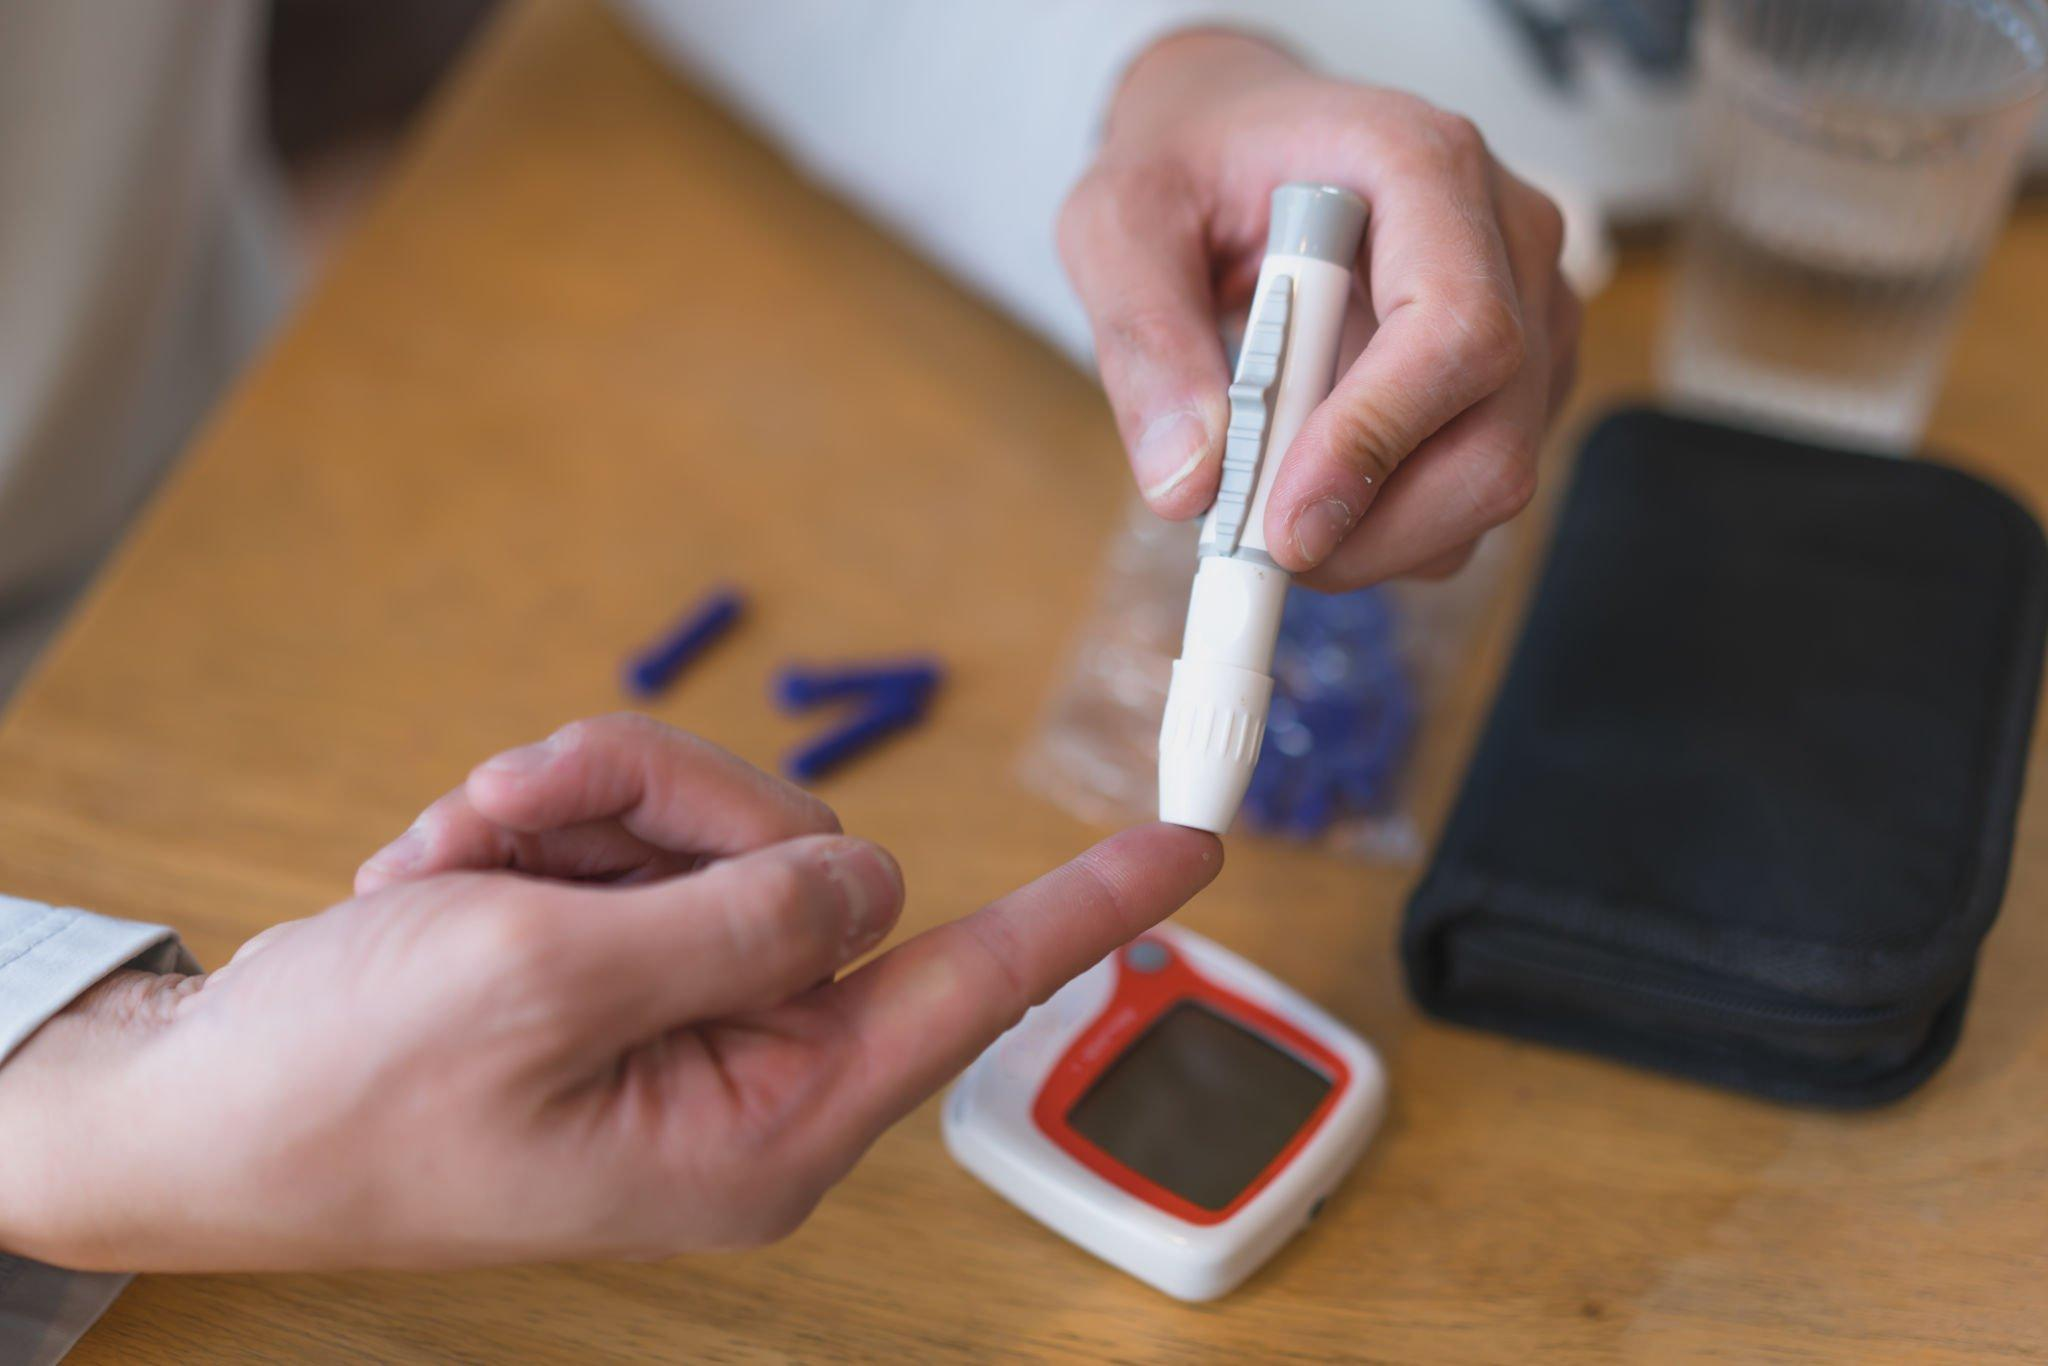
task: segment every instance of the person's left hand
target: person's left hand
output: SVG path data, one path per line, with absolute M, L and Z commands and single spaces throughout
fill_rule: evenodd
M 1159 824 L 1129 830 L 979 910 L 850 968 L 888 933 L 902 905 L 903 879 L 885 850 L 845 834 L 824 804 L 703 741 L 637 716 L 584 721 L 485 764 L 359 874 L 356 898 L 260 934 L 211 975 L 117 972 L 43 1025 L 0 1068 L 0 1249 L 76 1269 L 193 1271 L 462 1266 L 529 1260 L 668 1254 L 757 1244 L 787 1234 L 885 1128 L 924 1100 L 1035 1003 L 1182 904 L 1222 866 L 1214 836 Z

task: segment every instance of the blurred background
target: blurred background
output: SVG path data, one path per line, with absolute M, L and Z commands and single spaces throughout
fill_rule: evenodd
M 1685 150 L 1694 0 L 1435 0 L 1427 5 L 1289 0 L 1282 37 L 1337 72 L 1406 88 L 1475 119 L 1504 158 L 1621 231 L 1665 225 L 1686 201 L 1690 161 Z M 274 0 L 265 47 L 266 123 L 289 178 L 306 245 L 321 248 L 386 165 L 403 128 L 502 0 L 418 0 L 404 6 L 366 6 L 339 0 Z M 2037 128 L 2029 167 L 2048 167 L 2048 121 Z M 1239 10 L 1254 24 L 1272 8 L 1244 0 L 1217 10 Z
M 264 123 L 288 180 L 298 243 L 305 259 L 316 262 L 331 246 L 388 165 L 403 130 L 487 18 L 498 8 L 499 0 L 415 0 L 403 5 L 365 5 L 347 0 L 273 0 L 264 45 Z
M 1691 204 L 1727 200 L 1694 216 L 1663 345 L 1666 397 L 1900 450 L 1916 440 L 1937 383 L 1948 330 L 2008 202 L 2003 120 L 2030 119 L 2012 162 L 2038 169 L 2048 158 L 2037 102 L 1972 121 L 1957 102 L 2015 76 L 1990 64 L 1981 36 L 1913 27 L 1927 7 L 1895 0 L 1810 0 L 1809 52 L 1764 50 L 1772 35 L 1739 33 L 1745 0 L 1719 4 L 1718 84 L 1701 99 L 1702 24 L 1694 0 L 1434 0 L 1428 5 L 1328 0 L 1220 0 L 1203 11 L 1263 29 L 1339 75 L 1405 88 L 1474 119 L 1503 161 L 1559 199 L 1568 219 L 1567 273 L 1589 298 L 1610 276 L 1614 242 L 1664 234 Z M 85 9 L 53 0 L 20 0 L 7 10 L 17 41 L 0 47 L 0 191 L 22 197 L 0 242 L 0 367 L 20 377 L 0 421 L 0 696 L 13 684 L 167 464 L 373 198 L 414 121 L 499 8 L 499 0 L 418 0 L 398 7 L 331 0 L 155 7 L 130 22 L 116 44 Z M 1903 56 L 1962 84 L 1922 93 L 1947 113 L 1882 125 L 1884 138 L 1921 137 L 1940 168 L 1917 167 L 1893 144 L 1877 157 L 1797 103 L 1802 79 L 1819 92 L 1898 75 Z M 1085 367 L 1087 334 L 1062 281 L 1035 277 L 1016 289 L 971 281 Z M 1739 96 L 1745 61 L 1769 64 L 1796 102 L 1752 109 Z M 120 93 L 90 118 L 51 121 L 81 87 Z M 95 452 L 109 482 L 87 489 L 66 473 Z M 79 224 L 104 222 L 110 240 L 79 249 Z M 1897 221 L 1878 242 L 1843 224 Z M 2039 76 L 2037 49 L 2020 52 L 2018 77 Z M 1952 5 L 1980 22 L 2004 5 Z M 231 207 L 226 220 L 210 215 L 201 194 Z M 158 172 L 131 175 L 138 154 Z
M 1680 240 L 1659 365 L 1666 402 L 1896 454 L 1911 450 L 1922 432 L 1960 305 L 2006 208 L 2009 161 L 2025 176 L 2048 162 L 2048 121 L 1999 93 L 2039 82 L 2044 56 L 1994 3 L 1944 6 L 1916 0 L 1805 0 L 1794 25 L 1771 0 L 1608 0 L 1434 0 L 1429 5 L 1302 0 L 1276 5 L 1246 2 L 1209 7 L 1260 27 L 1338 74 L 1408 89 L 1474 119 L 1503 160 L 1557 198 L 1568 215 L 1567 272 L 1583 295 L 1596 296 L 1612 273 L 1616 243 Z M 1451 584 L 1394 583 L 1337 603 L 1299 592 L 1283 632 L 1280 705 L 1247 818 L 1266 831 L 1322 839 L 1365 857 L 1413 858 L 1421 844 L 1403 777 L 1432 698 L 1455 676 L 1473 623 L 1506 575 L 1498 542 Z M 402 7 L 369 7 L 338 0 L 275 0 L 264 35 L 264 127 L 286 191 L 295 279 L 317 272 L 399 153 L 406 127 L 497 9 L 499 0 L 424 0 Z M 1106 823 L 1150 814 L 1158 715 L 1181 628 L 1191 529 L 1162 525 L 1136 506 L 1108 554 L 1101 590 L 1023 770 L 1030 784 L 1075 814 Z M 1086 368 L 1087 342 L 1062 300 L 998 298 Z M 1868 117 L 1845 123 L 1835 111 L 1860 103 Z

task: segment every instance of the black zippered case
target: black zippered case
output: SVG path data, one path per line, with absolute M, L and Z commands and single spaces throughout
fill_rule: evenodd
M 1799 1103 L 1857 1107 L 1896 1098 L 1928 1078 L 1957 1044 L 1977 950 L 2000 908 L 2048 627 L 2048 552 L 2035 519 L 2005 494 L 1950 466 L 1834 450 L 1640 409 L 1607 418 L 1588 439 L 1509 670 L 1437 851 L 1407 910 L 1401 942 L 1410 989 L 1422 1007 L 1440 1017 Z

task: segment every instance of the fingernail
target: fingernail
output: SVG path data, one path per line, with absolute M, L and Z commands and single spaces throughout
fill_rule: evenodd
M 888 851 L 864 841 L 849 840 L 833 848 L 824 856 L 824 869 L 842 897 L 846 910 L 847 952 L 859 953 L 879 941 L 893 924 L 903 894 L 900 868 Z
M 1341 499 L 1327 498 L 1309 507 L 1297 516 L 1292 533 L 1297 552 L 1309 567 L 1319 564 L 1331 554 L 1352 528 L 1356 514 Z
M 1142 494 L 1149 501 L 1157 501 L 1168 496 L 1200 468 L 1210 451 L 1209 433 L 1199 414 L 1190 409 L 1177 409 L 1152 420 L 1140 435 L 1134 460 Z
M 531 773 L 543 767 L 553 758 L 555 751 L 554 742 L 552 738 L 503 752 L 487 760 L 481 767 L 496 773 L 515 775 Z
M 426 832 L 422 827 L 414 825 L 374 854 L 366 861 L 388 871 L 401 872 L 413 868 L 425 857 L 428 843 Z

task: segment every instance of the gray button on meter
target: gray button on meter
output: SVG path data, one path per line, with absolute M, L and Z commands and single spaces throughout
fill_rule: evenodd
M 1150 973 L 1162 970 L 1170 960 L 1170 954 L 1164 946 L 1152 941 L 1142 941 L 1130 946 L 1125 953 L 1125 962 L 1134 971 Z

